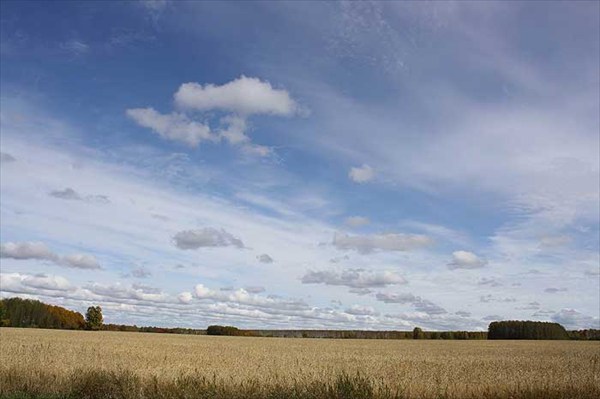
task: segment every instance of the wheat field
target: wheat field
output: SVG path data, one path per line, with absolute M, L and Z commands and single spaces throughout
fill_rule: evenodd
M 1 328 L 0 333 L 0 396 L 15 398 L 41 397 L 66 398 L 235 398 L 291 397 L 304 398 L 592 398 L 600 397 L 600 342 L 564 341 L 487 341 L 298 339 L 198 336 L 157 334 Z

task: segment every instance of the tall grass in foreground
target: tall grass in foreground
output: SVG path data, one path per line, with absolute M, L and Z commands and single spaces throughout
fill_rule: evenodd
M 198 375 L 190 375 L 182 376 L 172 381 L 162 381 L 156 378 L 143 378 L 130 371 L 119 371 L 85 370 L 77 371 L 60 382 L 61 389 L 56 390 L 54 376 L 40 374 L 25 377 L 17 368 L 0 373 L 0 398 L 15 399 L 147 399 L 155 398 L 170 399 L 292 399 L 396 399 L 407 398 L 403 392 L 389 388 L 385 383 L 358 374 L 352 375 L 342 374 L 330 382 L 296 382 L 290 385 L 264 384 L 259 380 L 249 380 L 244 382 L 234 383 Z M 600 386 L 575 386 L 558 389 L 554 387 L 520 387 L 516 389 L 501 391 L 490 390 L 466 396 L 457 396 L 442 389 L 434 396 L 427 396 L 433 399 L 457 398 L 466 399 L 597 399 L 600 395 Z

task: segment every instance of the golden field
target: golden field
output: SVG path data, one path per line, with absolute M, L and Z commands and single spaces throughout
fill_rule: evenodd
M 580 341 L 522 341 L 378 340 L 352 340 L 226 337 L 110 332 L 0 328 L 0 397 L 36 397 L 143 398 L 147 397 L 182 398 L 274 397 L 331 398 L 388 397 L 407 398 L 600 398 L 600 342 Z

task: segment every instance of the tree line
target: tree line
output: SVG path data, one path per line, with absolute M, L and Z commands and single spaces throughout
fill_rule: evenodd
M 212 325 L 205 329 L 151 327 L 139 327 L 135 325 L 104 324 L 101 306 L 92 306 L 88 308 L 85 317 L 81 313 L 58 306 L 46 304 L 37 300 L 14 298 L 0 299 L 0 327 L 24 327 L 57 329 L 118 331 L 179 334 L 235 336 L 305 338 L 368 339 L 425 339 L 460 340 L 505 339 L 555 339 L 600 340 L 600 329 L 590 329 L 575 331 L 567 331 L 558 323 L 527 321 L 497 321 L 490 324 L 487 332 L 483 331 L 425 331 L 418 327 L 411 331 L 326 330 L 288 330 L 242 329 L 231 326 Z
M 569 335 L 563 326 L 558 323 L 530 321 L 518 321 L 513 320 L 509 321 L 498 321 L 490 323 L 488 330 L 488 339 L 494 340 L 497 339 L 510 339 L 553 340 L 559 340 L 570 339 Z
M 9 298 L 0 300 L 0 326 L 7 327 L 30 327 L 58 329 L 83 329 L 85 325 L 84 317 L 80 313 L 63 308 L 63 307 L 46 304 L 36 300 L 23 299 L 19 298 Z

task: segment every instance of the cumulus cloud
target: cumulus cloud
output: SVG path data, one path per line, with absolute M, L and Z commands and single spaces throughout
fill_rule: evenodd
M 344 223 L 346 226 L 354 228 L 366 225 L 370 223 L 370 221 L 368 218 L 359 216 L 352 216 L 345 219 Z
M 414 302 L 412 304 L 417 311 L 429 314 L 430 315 L 436 315 L 445 314 L 448 312 L 444 308 L 428 300 L 417 297 L 417 300 Z
M 479 257 L 475 254 L 471 252 L 467 251 L 460 250 L 452 253 L 453 259 L 448 265 L 448 268 L 452 270 L 457 269 L 473 269 L 480 268 L 486 265 L 487 261 Z
M 407 282 L 403 277 L 392 272 L 387 271 L 381 272 L 372 272 L 361 269 L 350 269 L 342 271 L 309 271 L 303 276 L 301 280 L 303 284 L 321 284 L 337 286 L 344 286 L 352 288 L 361 289 L 376 287 L 384 287 L 390 285 L 406 284 Z
M 262 254 L 257 256 L 257 259 L 259 262 L 269 264 L 274 262 L 273 258 L 267 254 Z
M 42 273 L 33 275 L 29 274 L 13 273 L 0 273 L 0 284 L 2 291 L 17 293 L 28 293 L 33 294 L 37 292 L 36 290 L 59 291 L 65 291 L 73 289 L 68 280 L 60 276 L 48 275 Z
M 338 249 L 343 250 L 354 250 L 364 254 L 379 250 L 380 251 L 408 251 L 430 245 L 434 242 L 430 237 L 423 235 L 394 233 L 370 235 L 351 235 L 335 233 L 332 244 Z
M 219 290 L 214 290 L 207 287 L 202 284 L 195 285 L 195 297 L 201 300 L 208 300 L 227 303 L 232 303 L 257 307 L 262 308 L 293 310 L 305 310 L 310 307 L 302 300 L 287 299 L 271 296 L 266 297 L 251 293 L 245 289 L 241 288 L 233 291 L 224 292 Z
M 357 183 L 364 183 L 370 181 L 374 178 L 375 174 L 374 170 L 367 164 L 363 164 L 362 166 L 358 167 L 351 167 L 348 175 L 351 180 Z
M 287 91 L 280 89 L 274 89 L 269 82 L 241 75 L 243 76 L 230 82 L 220 85 L 208 84 L 204 85 L 192 82 L 182 84 L 174 96 L 176 104 L 180 107 L 203 111 L 217 109 L 232 112 L 240 115 L 263 114 L 269 114 L 287 116 L 294 114 L 298 109 L 296 104 Z
M 69 267 L 83 269 L 102 269 L 98 261 L 94 256 L 85 254 L 71 254 L 73 255 L 68 255 L 61 258 L 59 264 Z
M 15 162 L 16 160 L 16 158 L 11 155 L 11 154 L 3 152 L 0 152 L 0 163 L 8 163 Z
M 461 317 L 469 317 L 471 316 L 471 312 L 465 311 L 459 311 L 455 312 L 455 314 Z
M 242 76 L 223 85 L 203 84 L 192 82 L 182 84 L 174 95 L 176 104 L 183 113 L 177 112 L 162 114 L 151 108 L 136 108 L 127 110 L 126 114 L 139 125 L 151 129 L 165 139 L 182 142 L 194 148 L 202 141 L 220 142 L 224 140 L 232 145 L 239 146 L 245 154 L 263 156 L 271 155 L 273 150 L 269 147 L 252 143 L 246 132 L 248 128 L 248 117 L 257 114 L 288 116 L 299 113 L 300 109 L 287 91 L 273 88 L 270 83 L 259 79 Z M 222 111 L 228 113 L 218 119 L 221 127 L 213 131 L 209 125 L 210 119 L 216 117 L 210 114 L 205 114 L 206 121 L 200 122 L 188 115 L 186 111 Z
M 183 292 L 179 294 L 178 297 L 179 302 L 186 304 L 190 303 L 192 301 L 193 297 L 192 293 L 188 292 Z
M 21 242 L 17 243 L 11 242 L 0 244 L 0 257 L 21 260 L 35 259 L 36 260 L 46 260 L 60 266 L 83 269 L 101 269 L 101 266 L 94 256 L 85 254 L 73 254 L 62 257 L 52 251 L 44 244 L 40 242 Z
M 151 129 L 163 138 L 184 143 L 192 147 L 196 147 L 202 141 L 209 140 L 214 141 L 218 139 L 212 134 L 208 125 L 191 120 L 183 114 L 176 113 L 168 114 L 162 114 L 151 108 L 127 109 L 126 114 L 139 125 Z
M 106 284 L 94 283 L 85 286 L 84 288 L 93 294 L 113 299 L 136 300 L 154 302 L 162 302 L 167 300 L 168 296 L 160 290 L 160 289 L 143 285 L 135 285 L 127 286 L 120 283 L 112 284 Z
M 244 248 L 244 244 L 240 239 L 235 237 L 223 229 L 218 229 L 210 227 L 207 227 L 202 229 L 180 231 L 173 237 L 176 247 L 183 250 L 189 250 L 210 247 L 222 247 L 233 246 L 239 248 Z
M 600 329 L 600 320 L 598 317 L 594 317 L 584 314 L 574 309 L 567 308 L 563 309 L 551 316 L 552 320 L 559 323 L 564 326 L 568 329 L 578 329 L 591 328 Z
M 375 316 L 379 315 L 379 311 L 378 313 L 373 307 L 368 306 L 356 305 L 352 305 L 351 307 L 345 310 L 346 313 L 354 315 L 363 316 Z
M 261 286 L 247 286 L 243 288 L 248 292 L 254 294 L 261 293 L 265 291 L 265 288 Z
M 438 315 L 448 313 L 445 309 L 434 303 L 426 299 L 421 298 L 420 296 L 416 296 L 410 293 L 379 293 L 375 295 L 377 300 L 386 303 L 411 304 L 417 311 L 431 315 Z
M 55 254 L 44 244 L 40 242 L 22 242 L 18 243 L 8 242 L 0 245 L 0 257 L 4 258 L 8 258 L 21 260 L 30 259 L 57 261 L 59 257 Z
M 402 293 L 398 294 L 394 293 L 376 293 L 376 299 L 383 302 L 388 303 L 393 303 L 408 304 L 414 302 L 417 298 L 416 296 L 410 293 Z
M 245 119 L 239 116 L 235 115 L 229 115 L 222 118 L 221 123 L 226 125 L 227 127 L 219 132 L 220 136 L 225 139 L 230 143 L 234 145 L 244 143 L 249 141 L 249 137 L 245 133 L 247 127 L 247 123 Z

